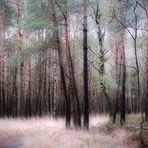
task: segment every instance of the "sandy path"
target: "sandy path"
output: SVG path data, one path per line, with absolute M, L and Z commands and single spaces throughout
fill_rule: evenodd
M 97 131 L 99 126 L 103 125 L 104 123 L 108 121 L 108 117 L 102 116 L 98 116 L 96 117 L 92 117 L 91 120 L 90 127 L 94 129 L 90 131 L 90 132 L 83 131 L 71 129 L 72 130 L 66 130 L 64 125 L 64 121 L 61 119 L 58 120 L 46 118 L 40 119 L 20 120 L 7 119 L 5 120 L 0 120 L 0 148 L 138 148 L 138 147 L 137 143 L 132 142 L 127 140 L 130 133 L 124 130 L 125 129 L 118 130 L 114 132 L 110 135 L 107 135 L 103 133 L 100 133 L 96 131 L 94 132 L 95 126 Z

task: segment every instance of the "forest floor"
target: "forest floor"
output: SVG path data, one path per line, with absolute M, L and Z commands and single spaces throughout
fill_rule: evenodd
M 76 130 L 73 128 L 69 129 L 65 129 L 65 123 L 63 119 L 55 119 L 46 117 L 42 118 L 32 118 L 27 120 L 25 119 L 1 119 L 0 122 L 0 148 L 139 148 L 139 142 L 135 140 L 131 140 L 133 139 L 131 138 L 133 134 L 134 133 L 125 127 L 116 127 L 110 126 L 109 120 L 109 116 L 100 115 L 96 115 L 98 116 L 92 116 L 90 120 L 90 128 L 89 132 L 87 131 L 80 130 Z

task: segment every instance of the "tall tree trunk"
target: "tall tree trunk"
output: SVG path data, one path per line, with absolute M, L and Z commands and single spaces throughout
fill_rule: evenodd
M 31 91 L 32 93 L 31 86 L 31 77 L 32 79 L 31 70 L 31 55 L 29 55 L 29 63 L 28 68 L 29 66 L 28 70 L 29 74 L 28 85 L 28 116 L 31 117 L 32 113 L 32 107 L 31 100 L 32 96 Z
M 5 19 L 4 21 L 5 17 L 5 11 L 2 4 L 1 6 L 0 4 L 0 116 L 4 117 L 5 115 L 6 105 L 5 94 L 4 79 L 4 71 L 5 73 L 4 68 L 5 67 L 4 60 L 4 48 L 5 44 L 4 46 L 5 32 L 5 27 L 4 23 Z
M 99 67 L 99 71 L 100 85 L 104 100 L 103 98 L 104 103 L 105 101 L 105 106 L 107 106 L 107 110 L 109 113 L 111 117 L 112 115 L 112 104 L 109 96 L 107 92 L 106 86 L 105 85 L 104 76 L 105 70 L 104 72 L 105 57 L 103 56 L 105 56 L 104 52 L 105 54 L 104 44 L 103 46 L 104 42 L 105 33 L 103 33 L 100 22 L 101 22 L 101 15 L 99 5 L 99 4 L 98 2 L 95 16 L 95 19 L 97 27 L 97 31 L 99 46 L 100 47 L 99 56 L 100 63 Z
M 120 121 L 121 125 L 125 123 L 125 116 L 126 112 L 125 110 L 125 106 L 126 94 L 125 96 L 126 90 L 126 69 L 125 60 L 125 56 L 124 41 L 124 29 L 121 34 L 121 51 L 122 49 L 121 53 L 122 52 L 121 56 L 122 64 L 122 86 L 121 90 L 120 103 Z
M 125 110 L 126 90 L 126 72 L 125 57 L 125 53 L 124 40 L 125 28 L 119 24 L 118 29 L 120 29 L 119 33 L 117 34 L 118 38 L 118 40 L 116 42 L 116 64 L 116 76 L 118 89 L 117 90 L 115 106 L 114 114 L 113 119 L 113 123 L 115 123 L 116 116 L 118 104 L 119 102 L 120 119 L 120 121 L 121 125 L 125 123 L 125 114 L 126 114 Z M 121 19 L 124 14 L 123 15 L 124 6 L 124 2 L 118 0 L 118 4 L 119 10 L 118 14 Z
M 17 116 L 19 111 L 18 110 L 18 100 L 17 87 L 18 89 L 17 85 L 17 81 L 18 67 L 17 66 L 19 65 L 15 64 L 14 66 L 13 73 L 13 86 L 12 91 L 13 89 L 12 94 L 13 98 L 12 96 L 14 102 L 13 115 L 13 117 L 16 117 Z
M 116 72 L 116 81 L 117 87 L 116 96 L 114 110 L 113 119 L 113 123 L 115 123 L 116 119 L 117 111 L 119 111 L 119 99 L 120 93 L 119 95 L 120 91 L 119 92 L 120 85 L 120 80 L 119 82 L 120 78 L 121 68 L 120 68 L 119 67 L 119 62 L 118 58 L 119 58 L 118 54 L 118 50 L 119 50 L 117 46 L 116 45 L 115 58 Z M 120 66 L 121 67 L 121 64 Z
M 66 82 L 64 68 L 63 58 L 62 55 L 61 46 L 59 34 L 59 30 L 58 23 L 55 11 L 54 4 L 53 0 L 49 0 L 49 4 L 51 4 L 52 10 L 52 14 L 54 22 L 54 26 L 56 27 L 55 34 L 57 44 L 58 56 L 59 64 L 60 68 L 60 72 L 62 84 L 64 93 L 65 100 L 66 106 L 66 127 L 70 127 L 71 113 L 70 103 L 69 101 L 68 94 L 66 86 Z
M 73 99 L 75 100 L 76 110 L 76 126 L 81 127 L 81 114 L 80 105 L 79 101 L 77 88 L 76 83 L 75 77 L 74 74 L 74 67 L 72 59 L 70 47 L 69 42 L 69 36 L 68 17 L 67 12 L 66 10 L 65 17 L 65 34 L 66 42 L 67 58 L 68 65 L 69 79 L 69 86 L 71 90 L 72 88 L 71 94 L 72 92 L 74 93 L 73 97 L 74 97 Z M 71 96 L 73 96 L 69 94 L 69 98 Z
M 84 64 L 83 62 L 84 65 L 83 73 L 84 77 L 83 75 L 84 81 L 83 79 L 84 83 L 84 128 L 88 130 L 89 128 L 89 94 L 88 90 L 89 92 L 88 87 L 88 52 L 87 37 L 87 0 L 84 0 L 84 21 L 83 28 L 84 26 L 83 30 L 84 34 L 83 46 L 84 58 L 83 56 L 84 60 L 83 58 L 84 62 L 83 60 Z
M 146 56 L 147 54 L 146 59 L 146 83 L 145 81 L 146 85 L 145 92 L 146 93 L 145 96 L 145 120 L 148 121 L 148 26 L 146 32 L 147 30 L 147 38 L 146 43 L 146 47 L 147 51 L 146 49 Z
M 138 16 L 136 10 L 138 5 L 136 2 L 136 6 L 135 6 L 133 11 L 134 13 L 135 28 L 134 29 L 135 33 L 133 38 L 134 40 L 134 47 L 135 61 L 136 68 L 137 80 L 137 92 L 138 100 L 140 101 L 138 101 L 140 104 L 140 108 L 142 121 L 142 123 L 144 119 L 143 114 L 143 101 L 141 95 L 141 91 L 140 76 L 140 71 L 138 57 L 137 49 L 137 45 L 138 31 Z
M 17 37 L 21 44 L 23 44 L 23 33 L 19 26 L 21 25 L 22 21 L 23 14 L 24 4 L 24 0 L 16 0 L 16 22 L 18 27 L 17 30 Z M 20 71 L 20 83 L 19 81 L 20 85 L 19 92 L 20 94 L 17 99 L 17 116 L 20 116 L 20 107 L 21 103 L 24 103 L 22 102 L 24 99 L 24 89 L 23 85 L 24 85 L 23 77 L 24 73 L 23 74 L 24 70 L 23 72 L 24 66 L 24 62 L 20 62 L 22 63 L 18 64 Z M 22 45 L 21 45 L 16 48 L 18 48 L 18 52 L 22 51 Z

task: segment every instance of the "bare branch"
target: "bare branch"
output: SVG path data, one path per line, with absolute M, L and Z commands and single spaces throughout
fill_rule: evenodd
M 128 28 L 124 23 L 121 23 L 123 22 L 119 20 L 115 14 L 115 10 L 113 10 L 114 14 L 113 12 L 114 16 L 114 18 L 125 28 L 134 40 L 135 40 L 135 38 Z

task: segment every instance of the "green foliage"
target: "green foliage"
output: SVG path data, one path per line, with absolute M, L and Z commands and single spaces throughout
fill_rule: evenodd
M 131 0 L 127 1 L 123 1 L 121 4 L 123 5 L 121 6 L 117 3 L 115 3 L 112 9 L 112 15 L 113 13 L 112 17 L 114 18 L 114 14 L 116 17 L 110 26 L 110 32 L 114 33 L 118 33 L 121 29 L 128 28 L 132 28 L 134 31 L 136 28 L 136 22 L 138 26 L 137 27 L 139 28 L 141 24 L 142 15 L 140 14 L 142 14 L 142 10 L 138 7 L 136 7 L 136 0 L 135 2 Z M 122 8 L 122 12 L 121 10 Z M 135 9 L 135 13 L 134 11 Z
M 8 62 L 13 63 L 20 63 L 27 60 L 30 55 L 40 55 L 43 51 L 48 49 L 49 45 L 49 44 L 44 42 L 42 43 L 38 43 L 37 45 L 37 42 L 34 46 L 30 47 L 23 48 L 22 51 L 18 52 L 18 53 L 13 55 L 10 57 L 10 61 Z
M 116 90 L 117 86 L 115 76 L 112 70 L 108 72 L 105 76 L 105 79 L 104 77 L 106 84 L 105 82 L 106 86 L 109 86 L 112 90 Z
M 7 27 L 11 25 L 12 25 L 12 19 L 14 16 L 14 8 L 11 6 L 10 1 L 11 0 L 0 0 L 0 10 L 3 10 L 4 11 L 3 14 L 0 14 L 1 15 L 4 15 L 4 26 Z
M 34 31 L 34 30 L 38 30 L 46 28 L 48 28 L 49 24 L 50 23 L 40 20 L 36 20 L 32 21 L 29 23 L 24 24 L 23 27 L 25 30 Z
M 34 31 L 34 30 L 38 30 L 46 28 L 48 28 L 49 20 L 49 16 L 48 7 L 46 3 L 46 2 L 38 0 L 27 0 L 25 4 L 25 13 L 24 11 L 25 15 L 24 14 L 25 18 L 25 23 L 23 24 L 23 28 L 27 30 Z

